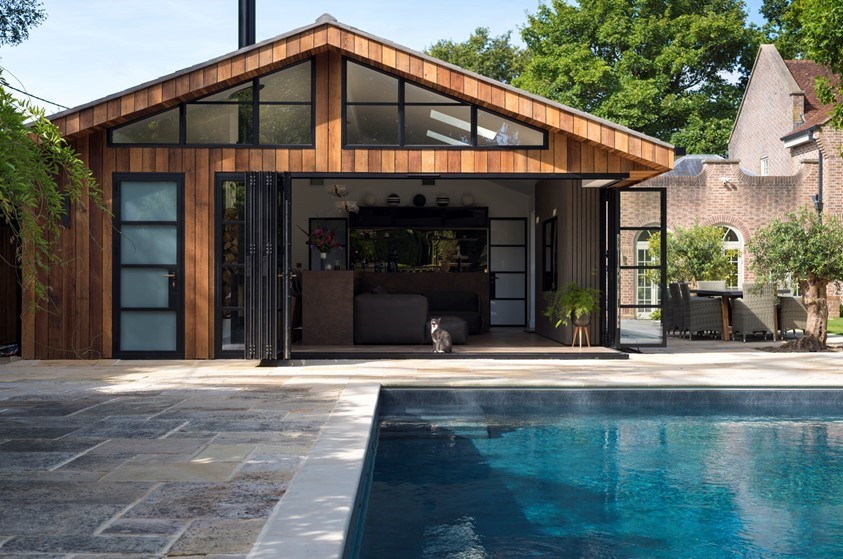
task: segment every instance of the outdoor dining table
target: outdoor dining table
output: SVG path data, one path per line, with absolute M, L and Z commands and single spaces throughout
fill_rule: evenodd
M 741 298 L 743 295 L 743 291 L 739 289 L 726 289 L 722 290 L 702 289 L 695 289 L 690 291 L 698 296 L 721 297 L 722 329 L 722 341 L 728 341 L 730 337 L 730 300 L 736 298 Z

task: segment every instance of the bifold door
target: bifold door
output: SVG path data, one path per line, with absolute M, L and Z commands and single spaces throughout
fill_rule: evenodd
M 245 316 L 245 339 L 244 358 L 268 361 L 290 358 L 290 316 L 289 305 L 290 255 L 290 175 L 267 172 L 245 174 L 246 197 Z

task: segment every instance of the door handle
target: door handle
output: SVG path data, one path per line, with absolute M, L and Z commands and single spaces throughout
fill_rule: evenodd
M 167 274 L 162 274 L 161 277 L 170 277 L 168 278 L 174 279 L 176 276 L 177 275 L 173 273 L 169 273 Z

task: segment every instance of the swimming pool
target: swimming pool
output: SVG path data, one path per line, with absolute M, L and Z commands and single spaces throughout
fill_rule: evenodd
M 361 496 L 357 532 L 348 541 L 346 556 L 358 559 L 404 558 L 459 559 L 547 557 L 560 558 L 843 558 L 843 390 L 385 390 L 381 392 L 379 429 L 368 490 Z

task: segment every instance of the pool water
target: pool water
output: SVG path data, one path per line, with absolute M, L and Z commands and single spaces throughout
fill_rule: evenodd
M 782 404 L 774 393 L 759 403 L 744 406 L 734 392 L 724 406 L 714 392 L 681 394 L 672 404 L 654 400 L 652 393 L 614 398 L 611 392 L 592 394 L 583 402 L 576 391 L 562 392 L 560 397 L 516 396 L 511 404 L 487 393 L 478 400 L 419 403 L 418 395 L 408 391 L 411 405 L 401 404 L 401 393 L 389 397 L 394 403 L 383 406 L 368 498 L 362 505 L 360 527 L 350 556 L 361 559 L 602 558 L 715 558 L 843 558 L 843 408 L 839 392 L 819 398 L 808 390 L 808 403 L 794 400 L 790 391 Z M 702 405 L 694 398 L 704 394 Z

